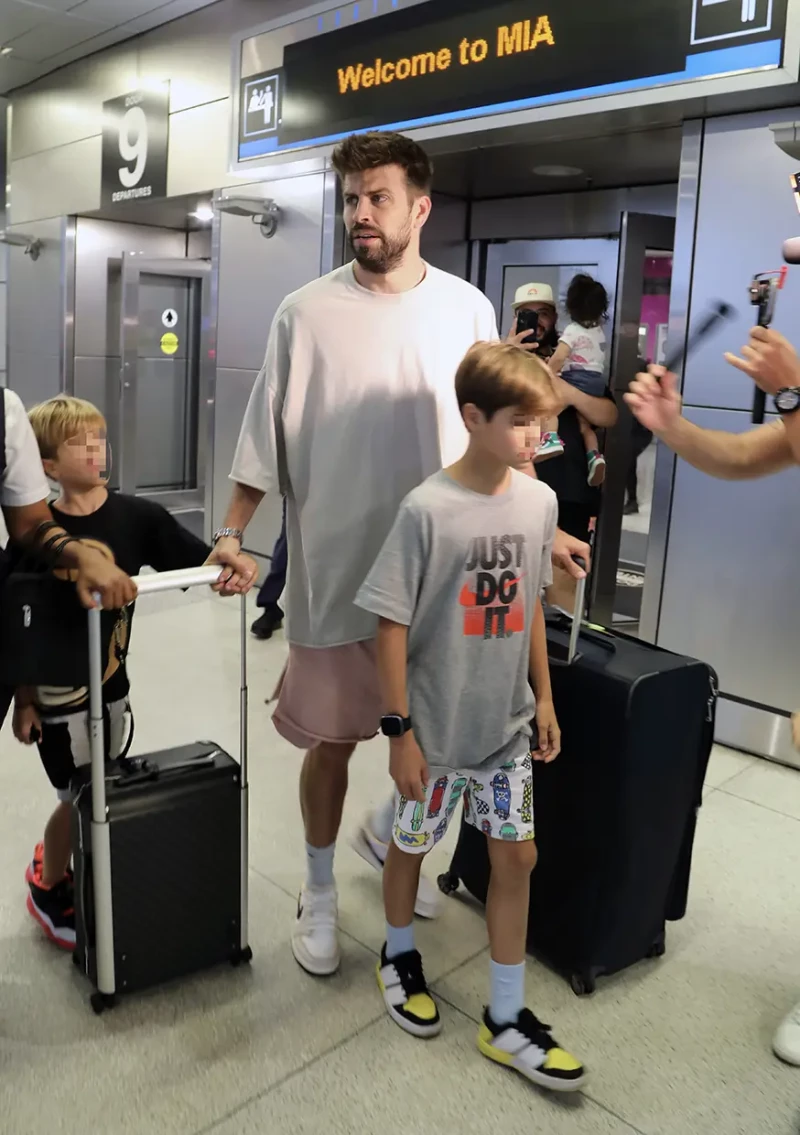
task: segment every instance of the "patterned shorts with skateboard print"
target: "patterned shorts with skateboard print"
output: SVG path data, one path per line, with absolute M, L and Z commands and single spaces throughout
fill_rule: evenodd
M 425 802 L 419 803 L 402 796 L 398 798 L 393 834 L 395 843 L 404 851 L 417 854 L 431 850 L 445 835 L 459 802 L 463 797 L 467 822 L 491 838 L 517 842 L 534 839 L 532 784 L 532 755 L 526 753 L 495 769 L 457 770 L 429 767 L 429 779 Z

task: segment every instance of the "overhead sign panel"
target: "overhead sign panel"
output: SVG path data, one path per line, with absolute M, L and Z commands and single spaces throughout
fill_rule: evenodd
M 169 83 L 156 88 L 133 91 L 103 103 L 102 161 L 101 166 L 101 199 L 104 207 L 137 200 L 166 197 L 167 191 L 168 141 L 169 137 Z
M 388 127 L 402 129 L 566 101 L 781 65 L 787 0 L 561 0 L 503 0 L 430 0 L 371 18 L 362 18 L 367 3 L 342 8 L 338 29 L 285 44 L 281 66 L 240 81 L 238 159 L 243 161 L 286 150 L 332 142 L 352 131 Z

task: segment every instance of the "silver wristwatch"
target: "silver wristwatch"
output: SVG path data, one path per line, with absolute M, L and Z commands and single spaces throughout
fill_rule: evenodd
M 231 537 L 238 540 L 241 546 L 243 542 L 244 533 L 241 529 L 230 527 L 224 527 L 217 530 L 212 537 L 212 545 L 216 545 L 220 539 Z

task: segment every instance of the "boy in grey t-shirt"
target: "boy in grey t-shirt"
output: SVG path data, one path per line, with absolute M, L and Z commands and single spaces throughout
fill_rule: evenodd
M 441 1030 L 440 1016 L 426 985 L 420 956 L 414 945 L 413 912 L 422 858 L 443 836 L 462 796 L 468 822 L 486 834 L 492 870 L 486 905 L 491 952 L 490 999 L 477 1039 L 480 1052 L 545 1087 L 563 1091 L 580 1089 L 587 1075 L 581 1064 L 558 1045 L 548 1029 L 525 1007 L 524 978 L 530 875 L 536 860 L 532 804 L 532 760 L 552 761 L 559 753 L 560 735 L 553 707 L 540 590 L 551 582 L 551 551 L 558 508 L 553 490 L 518 470 L 529 462 L 540 440 L 537 419 L 551 412 L 554 397 L 548 369 L 538 360 L 509 343 L 478 343 L 468 352 L 455 377 L 458 402 L 471 439 L 466 453 L 455 465 L 431 477 L 406 497 L 395 524 L 355 602 L 379 617 L 378 664 L 384 709 L 383 732 L 391 738 L 390 770 L 399 793 L 394 835 L 383 874 L 387 937 L 378 968 L 378 980 L 390 1016 L 411 1035 L 428 1038 Z M 534 717 L 535 749 L 531 751 Z

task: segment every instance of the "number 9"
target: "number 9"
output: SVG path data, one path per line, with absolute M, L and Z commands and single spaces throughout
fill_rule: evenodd
M 118 172 L 121 184 L 129 189 L 137 185 L 143 173 L 147 158 L 148 142 L 147 118 L 141 106 L 134 106 L 127 110 L 119 125 L 119 151 L 122 158 L 126 163 L 135 163 L 132 170 L 126 166 L 120 168 Z

